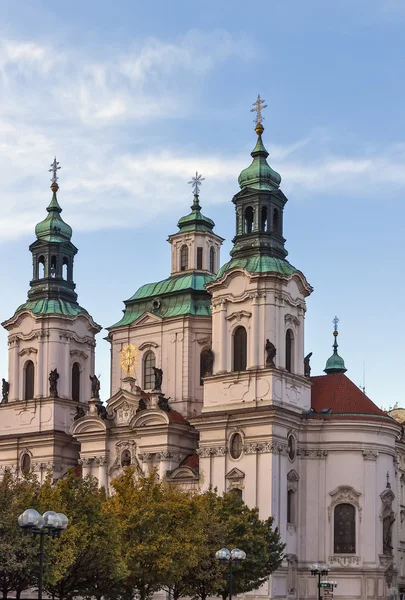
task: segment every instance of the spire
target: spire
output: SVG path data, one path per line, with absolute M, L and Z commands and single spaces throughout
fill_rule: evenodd
M 339 320 L 336 316 L 333 320 L 334 328 L 333 334 L 334 338 L 333 349 L 333 353 L 331 357 L 327 360 L 324 372 L 328 374 L 344 373 L 348 370 L 345 367 L 344 360 L 339 356 L 338 351 L 338 345 L 337 341 L 338 333 L 338 324 Z
M 266 160 L 269 155 L 262 141 L 262 134 L 264 133 L 262 110 L 268 106 L 261 99 L 259 95 L 250 112 L 256 112 L 256 116 L 254 120 L 256 124 L 255 131 L 258 137 L 255 147 L 251 153 L 253 160 L 250 166 L 243 170 L 239 176 L 238 181 L 241 188 L 251 188 L 261 190 L 266 190 L 270 191 L 278 189 L 281 182 L 281 176 L 274 170 L 270 167 Z
M 49 171 L 52 172 L 51 185 L 50 187 L 53 193 L 52 198 L 47 208 L 48 216 L 42 221 L 36 225 L 35 232 L 38 239 L 51 242 L 61 242 L 70 241 L 72 234 L 72 230 L 70 226 L 64 222 L 60 215 L 62 211 L 57 199 L 57 192 L 59 188 L 57 181 L 58 180 L 57 171 L 61 168 L 55 157 L 53 162 Z
M 190 208 L 192 211 L 189 215 L 182 217 L 177 224 L 181 232 L 186 231 L 199 230 L 212 231 L 215 225 L 213 221 L 201 213 L 201 206 L 199 202 L 199 191 L 203 181 L 205 181 L 201 174 L 200 175 L 197 170 L 195 174 L 188 183 L 192 185 L 193 193 L 193 202 Z

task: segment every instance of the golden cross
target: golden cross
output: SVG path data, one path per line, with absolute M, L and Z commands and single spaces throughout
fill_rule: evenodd
M 264 104 L 265 101 L 260 99 L 260 94 L 259 94 L 255 103 L 253 103 L 253 107 L 255 107 L 249 112 L 255 112 L 257 113 L 255 118 L 254 121 L 257 125 L 261 123 L 264 119 L 264 117 L 262 117 L 262 110 L 268 106 Z

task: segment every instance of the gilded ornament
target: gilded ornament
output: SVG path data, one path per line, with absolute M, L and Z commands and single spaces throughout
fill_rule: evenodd
M 126 372 L 126 376 L 130 377 L 131 373 L 134 369 L 138 361 L 138 351 L 136 347 L 132 344 L 126 344 L 122 349 L 120 353 L 120 363 L 122 370 Z

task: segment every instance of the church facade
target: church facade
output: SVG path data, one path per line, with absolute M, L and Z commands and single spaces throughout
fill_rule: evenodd
M 111 351 L 111 391 L 106 406 L 99 399 L 99 383 L 94 371 L 95 337 L 101 328 L 77 301 L 72 267 L 77 250 L 71 241 L 72 231 L 61 216 L 58 193 L 56 158 L 53 164 L 52 197 L 47 216 L 35 229 L 36 240 L 30 247 L 33 259 L 33 275 L 27 299 L 3 325 L 8 332 L 9 355 L 8 376 L 4 378 L 0 408 L 0 472 L 10 468 L 17 476 L 31 469 L 42 479 L 50 468 L 57 478 L 76 463 L 108 489 L 112 479 L 130 464 L 144 473 L 154 469 L 174 486 L 201 491 L 213 486 L 220 492 L 234 492 L 250 506 L 258 506 L 262 519 L 272 515 L 286 545 L 284 563 L 263 588 L 249 594 L 258 598 L 305 599 L 318 597 L 317 578 L 311 575 L 311 564 L 322 560 L 331 566 L 330 578 L 338 582 L 335 597 L 366 599 L 385 598 L 405 585 L 403 558 L 405 545 L 405 451 L 401 425 L 373 403 L 346 375 L 345 363 L 338 353 L 337 318 L 334 322 L 333 349 L 323 375 L 311 376 L 310 354 L 304 354 L 306 300 L 313 290 L 302 272 L 287 261 L 283 222 L 287 198 L 280 189 L 281 177 L 268 163 L 259 109 L 251 164 L 238 176 L 240 190 L 234 195 L 235 234 L 230 260 L 221 264 L 220 252 L 223 239 L 215 231 L 214 222 L 202 213 L 199 190 L 202 177 L 196 174 L 191 212 L 178 221 L 178 230 L 169 236 L 172 270 L 165 280 L 143 285 L 126 301 L 123 317 L 107 329 Z

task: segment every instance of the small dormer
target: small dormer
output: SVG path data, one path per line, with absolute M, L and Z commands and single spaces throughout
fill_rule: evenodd
M 215 224 L 212 220 L 202 214 L 199 199 L 199 188 L 203 179 L 197 172 L 191 182 L 194 189 L 194 198 L 191 207 L 191 213 L 181 218 L 178 223 L 179 232 L 168 237 L 168 241 L 172 246 L 172 257 L 171 276 L 178 275 L 185 273 L 197 271 L 216 275 L 220 266 L 220 248 L 224 240 L 213 232 Z

